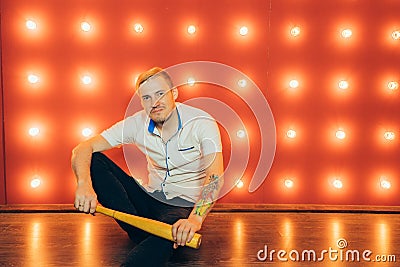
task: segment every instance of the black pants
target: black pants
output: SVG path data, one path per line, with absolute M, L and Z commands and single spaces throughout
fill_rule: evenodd
M 132 177 L 128 175 L 105 155 L 97 152 L 92 154 L 91 171 L 91 175 L 93 187 L 97 195 L 99 203 L 106 207 L 123 212 L 153 219 L 172 224 L 182 218 L 187 218 L 191 212 L 193 204 L 180 198 L 175 198 L 171 201 L 166 200 L 163 192 L 156 192 L 151 194 L 164 201 L 159 201 L 146 192 L 136 183 Z M 172 255 L 174 250 L 172 242 L 149 234 L 132 226 L 117 220 L 122 229 L 126 231 L 131 239 L 137 244 L 129 254 L 125 262 L 120 266 L 165 266 Z M 172 205 L 166 203 L 173 203 Z

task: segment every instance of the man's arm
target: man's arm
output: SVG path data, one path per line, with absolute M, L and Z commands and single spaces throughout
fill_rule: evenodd
M 203 222 L 218 198 L 219 192 L 223 184 L 223 160 L 222 153 L 218 151 L 218 153 L 206 155 L 204 159 L 207 164 L 206 173 L 206 179 L 201 191 L 200 195 L 194 206 L 193 210 L 187 219 L 180 219 L 172 227 L 173 236 L 176 242 L 174 246 L 175 249 L 179 245 L 185 246 L 186 242 L 190 242 L 196 232 L 200 230 Z
M 76 208 L 87 213 L 94 213 L 97 205 L 97 196 L 92 186 L 90 174 L 90 168 L 92 153 L 97 152 L 104 151 L 113 147 L 107 142 L 105 138 L 100 135 L 97 135 L 81 143 L 73 149 L 72 154 L 71 162 L 74 173 L 77 179 L 77 186 L 75 194 L 75 199 L 74 204 Z

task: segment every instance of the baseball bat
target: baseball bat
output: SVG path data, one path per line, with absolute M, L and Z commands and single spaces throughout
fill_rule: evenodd
M 172 225 L 162 222 L 155 220 L 142 217 L 121 212 L 117 211 L 97 205 L 96 212 L 112 217 L 120 221 L 124 222 L 149 233 L 157 236 L 174 242 L 172 234 Z M 186 243 L 186 246 L 197 249 L 200 247 L 201 241 L 201 235 L 196 232 L 191 241 Z

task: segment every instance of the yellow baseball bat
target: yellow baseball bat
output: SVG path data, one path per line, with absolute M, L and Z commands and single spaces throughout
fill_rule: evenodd
M 156 236 L 167 239 L 167 240 L 174 241 L 172 234 L 172 225 L 162 222 L 155 220 L 142 217 L 121 212 L 117 211 L 97 205 L 96 212 L 109 216 L 138 228 Z M 201 235 L 196 232 L 191 241 L 186 243 L 186 246 L 197 249 L 200 247 L 201 241 Z

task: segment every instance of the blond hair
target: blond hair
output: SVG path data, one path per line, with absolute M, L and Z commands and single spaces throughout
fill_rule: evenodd
M 166 80 L 170 87 L 171 88 L 173 87 L 173 83 L 171 78 L 169 74 L 166 71 L 159 67 L 154 67 L 149 70 L 140 74 L 136 82 L 135 89 L 137 91 L 141 84 L 142 84 L 148 80 L 150 78 L 154 76 L 160 76 L 164 78 Z

